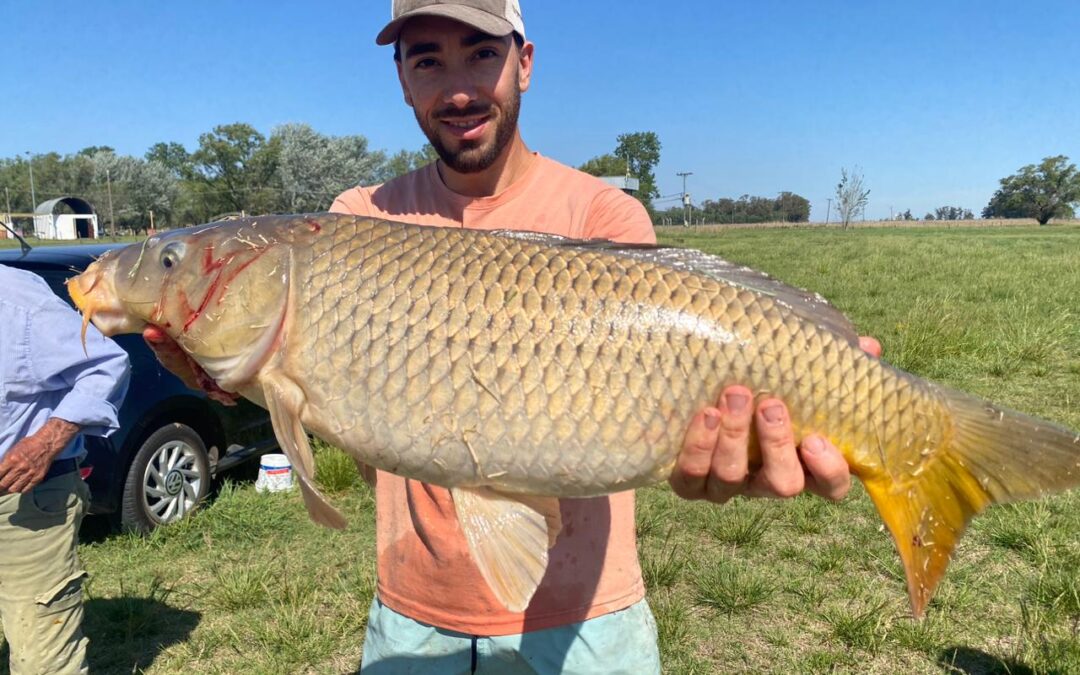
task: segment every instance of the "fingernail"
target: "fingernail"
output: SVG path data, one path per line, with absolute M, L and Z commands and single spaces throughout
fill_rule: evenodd
M 817 454 L 823 452 L 824 448 L 824 444 L 820 437 L 814 436 L 810 436 L 802 441 L 800 446 L 803 452 L 810 454 Z
M 725 400 L 727 408 L 730 412 L 736 413 L 740 413 L 744 411 L 748 402 L 748 397 L 742 394 L 729 393 L 725 395 Z
M 768 424 L 779 424 L 783 422 L 784 415 L 783 412 L 783 408 L 781 404 L 775 403 L 777 404 L 772 404 L 762 409 L 762 415 Z
M 704 418 L 705 425 L 708 430 L 714 430 L 718 428 L 720 421 L 719 417 L 714 413 L 710 412 L 706 412 Z

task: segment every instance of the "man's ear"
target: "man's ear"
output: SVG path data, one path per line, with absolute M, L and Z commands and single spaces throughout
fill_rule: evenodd
M 531 80 L 533 61 L 534 43 L 526 41 L 519 50 L 518 58 L 519 62 L 518 76 L 519 82 L 519 88 L 521 92 L 527 91 Z
M 403 75 L 403 69 L 401 61 L 397 60 L 396 59 L 395 64 L 398 77 L 402 89 L 404 100 L 409 107 L 413 107 L 413 101 Z

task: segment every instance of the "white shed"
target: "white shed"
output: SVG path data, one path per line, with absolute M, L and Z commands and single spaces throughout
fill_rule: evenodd
M 82 238 L 98 238 L 98 220 L 92 206 L 81 198 L 68 196 L 54 199 L 39 204 L 34 211 L 34 235 L 41 239 L 55 239 L 68 240 Z M 75 213 L 53 213 L 59 203 L 67 205 Z
M 620 189 L 629 194 L 637 192 L 640 188 L 640 182 L 638 178 L 628 175 L 624 176 L 608 176 L 600 177 L 601 180 Z

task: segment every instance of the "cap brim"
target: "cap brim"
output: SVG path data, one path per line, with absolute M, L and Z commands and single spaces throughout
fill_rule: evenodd
M 447 18 L 463 23 L 483 32 L 498 37 L 505 36 L 515 31 L 510 22 L 479 9 L 457 5 L 434 5 L 413 10 L 402 15 L 385 26 L 376 37 L 376 44 L 382 46 L 393 44 L 398 38 L 401 29 L 408 20 L 418 16 L 435 16 Z

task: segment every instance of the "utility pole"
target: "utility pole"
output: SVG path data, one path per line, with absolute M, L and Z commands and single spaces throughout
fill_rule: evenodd
M 6 221 L 9 226 L 13 224 L 11 214 L 11 210 L 9 188 L 5 185 L 6 209 Z
M 827 215 L 825 223 L 826 227 L 829 224 L 831 212 L 831 203 L 832 199 L 831 198 L 827 198 Z
M 686 190 L 686 179 L 689 175 L 693 175 L 693 172 L 677 172 L 676 176 L 681 176 L 683 179 L 683 190 L 684 220 L 684 226 L 688 226 L 690 223 L 690 197 Z
M 110 235 L 115 239 L 116 235 L 112 196 L 111 191 L 111 177 L 109 168 L 106 168 L 107 182 L 107 189 L 109 202 L 110 218 Z
M 32 157 L 30 151 L 25 152 L 28 158 L 29 175 L 30 179 L 31 201 L 32 199 L 31 208 L 31 212 L 35 211 L 37 206 L 32 167 Z

